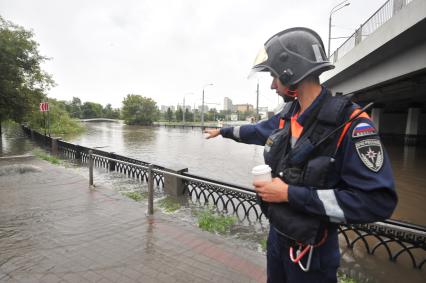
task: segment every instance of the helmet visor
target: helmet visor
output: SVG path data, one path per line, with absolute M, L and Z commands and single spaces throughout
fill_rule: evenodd
M 270 72 L 276 75 L 276 72 L 269 66 L 268 61 L 269 58 L 265 47 L 263 46 L 259 51 L 256 57 L 252 68 L 250 73 L 249 74 L 248 78 L 252 78 L 256 72 Z
M 266 48 L 263 46 L 259 51 L 256 57 L 254 62 L 253 67 L 254 68 L 258 65 L 265 64 L 268 59 L 268 55 L 266 51 Z

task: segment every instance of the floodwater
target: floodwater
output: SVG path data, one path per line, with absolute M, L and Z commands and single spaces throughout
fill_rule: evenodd
M 170 168 L 178 169 L 187 168 L 190 173 L 246 187 L 251 189 L 251 169 L 255 166 L 263 163 L 263 146 L 241 144 L 229 139 L 220 138 L 206 140 L 199 128 L 191 129 L 156 127 L 150 127 L 128 126 L 121 123 L 94 122 L 86 123 L 87 131 L 82 136 L 65 139 L 70 142 L 88 147 L 96 147 L 104 151 L 111 152 Z M 394 173 L 399 200 L 397 208 L 392 218 L 426 226 L 426 191 L 423 186 L 426 182 L 426 147 L 418 147 L 384 144 L 390 157 Z M 4 127 L 4 132 L 0 141 L 0 156 L 5 155 L 19 154 L 30 151 L 32 145 L 16 127 Z
M 127 126 L 120 123 L 102 123 L 86 123 L 88 130 L 83 136 L 69 140 L 74 143 L 90 147 L 95 147 L 108 152 L 112 152 L 171 168 L 188 168 L 190 173 L 251 188 L 251 169 L 255 166 L 263 163 L 263 146 L 241 144 L 229 139 L 219 138 L 206 140 L 200 129 L 193 129 Z M 426 191 L 423 186 L 426 182 L 426 147 L 407 147 L 395 145 L 386 145 L 393 167 L 399 199 L 398 206 L 392 218 L 406 221 L 426 226 Z
M 98 123 L 86 123 L 87 131 L 82 136 L 65 139 L 70 142 L 88 147 L 96 147 L 102 150 L 115 153 L 170 168 L 179 169 L 188 168 L 189 173 L 251 188 L 251 176 L 250 172 L 253 166 L 263 163 L 263 147 L 252 145 L 239 144 L 231 140 L 220 137 L 214 139 L 206 140 L 200 129 L 193 129 L 128 126 L 118 123 L 96 122 Z M 423 187 L 426 181 L 426 147 L 406 147 L 399 145 L 385 144 L 391 160 L 394 172 L 399 199 L 398 206 L 392 218 L 426 226 L 426 210 L 424 204 L 426 200 L 426 192 Z M 396 265 L 388 260 L 385 254 L 378 256 L 367 255 L 362 247 L 357 247 L 353 250 L 345 249 L 343 241 L 341 245 L 342 255 L 342 265 L 341 270 L 355 278 L 359 282 L 424 282 L 426 272 L 412 269 L 408 260 Z M 0 143 L 0 156 L 4 155 L 23 154 L 31 150 L 33 145 L 20 131 L 13 127 L 5 128 Z M 118 180 L 117 186 L 125 187 L 138 186 L 130 180 L 126 181 L 116 174 L 104 174 L 103 180 L 113 184 Z M 246 237 L 253 242 L 254 237 L 256 241 L 263 236 L 250 230 L 244 231 L 245 227 L 239 227 L 237 231 L 242 239 Z M 183 211 L 177 216 L 180 220 L 195 221 Z M 82 169 L 83 174 L 87 174 L 86 169 Z

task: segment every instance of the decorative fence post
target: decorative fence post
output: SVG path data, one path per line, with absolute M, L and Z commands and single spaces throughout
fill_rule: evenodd
M 184 194 L 185 188 L 184 181 L 180 178 L 176 176 L 165 174 L 164 177 L 164 190 L 167 194 L 172 196 L 176 198 L 181 196 Z M 170 167 L 166 169 L 166 170 L 172 173 L 178 174 L 180 175 L 183 173 L 188 171 L 188 168 L 177 168 L 179 167 L 171 168 Z
M 74 159 L 79 160 L 81 159 L 81 149 L 79 145 L 75 145 Z
M 58 155 L 58 140 L 59 140 L 63 139 L 59 137 L 57 138 L 52 138 L 51 143 L 51 151 L 53 155 Z
M 109 171 L 115 171 L 116 161 L 110 160 L 109 161 Z M 112 159 L 116 159 L 115 154 L 114 152 L 110 152 L 109 155 L 110 158 Z
M 89 187 L 93 187 L 93 164 L 94 166 L 92 154 L 94 152 L 91 150 L 89 150 L 89 157 L 88 155 L 89 159 Z
M 149 215 L 153 215 L 154 211 L 153 204 L 154 195 L 153 197 L 154 191 L 154 181 L 153 166 L 154 165 L 150 164 L 148 166 L 148 213 Z

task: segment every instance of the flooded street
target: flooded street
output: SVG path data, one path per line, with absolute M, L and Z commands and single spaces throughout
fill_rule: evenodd
M 98 123 L 86 123 L 87 130 L 82 136 L 71 138 L 65 138 L 67 141 L 88 147 L 96 147 L 104 151 L 111 152 L 170 168 L 188 168 L 190 173 L 251 188 L 251 169 L 256 165 L 263 163 L 263 147 L 259 146 L 242 144 L 220 137 L 214 139 L 206 140 L 199 129 L 193 129 L 127 126 L 120 123 L 96 122 Z M 426 191 L 424 187 L 426 180 L 426 147 L 405 147 L 400 145 L 384 144 L 391 160 L 394 172 L 399 200 L 398 206 L 392 218 L 426 226 Z M 6 128 L 1 138 L 0 155 L 11 155 L 29 151 L 32 147 L 29 141 L 17 130 L 13 128 Z
M 82 136 L 64 139 L 70 142 L 88 147 L 95 147 L 108 152 L 112 152 L 144 161 L 167 167 L 188 168 L 190 173 L 244 186 L 250 188 L 251 178 L 250 170 L 253 166 L 263 163 L 263 147 L 240 144 L 228 139 L 219 138 L 206 140 L 199 129 L 168 128 L 127 126 L 120 123 L 86 123 L 87 131 Z M 426 180 L 426 148 L 418 147 L 405 147 L 386 143 L 386 149 L 390 156 L 395 176 L 399 200 L 398 206 L 392 218 L 426 226 L 426 210 L 424 206 L 426 199 L 426 193 L 422 186 Z M 345 274 L 349 274 L 359 282 L 424 282 L 426 272 L 412 269 L 408 257 L 396 264 L 389 261 L 384 253 L 379 252 L 380 256 L 371 256 L 365 253 L 365 249 L 361 246 L 356 246 L 354 250 L 347 249 L 341 241 L 342 265 L 341 269 Z M 22 154 L 32 151 L 33 143 L 23 135 L 19 129 L 10 127 L 5 129 L 1 139 L 0 156 L 5 155 Z M 140 189 L 140 183 L 119 173 L 108 173 L 98 169 L 95 173 L 95 182 L 102 183 L 119 192 Z M 245 245 L 253 249 L 259 248 L 259 242 L 265 235 L 268 227 L 249 227 L 242 225 L 235 225 L 231 237 L 246 241 Z M 192 206 L 186 206 L 173 215 L 176 223 L 189 223 L 197 227 Z M 73 169 L 86 177 L 88 173 L 87 169 L 78 167 Z

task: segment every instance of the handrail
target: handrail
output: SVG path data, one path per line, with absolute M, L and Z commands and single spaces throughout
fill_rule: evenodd
M 171 172 L 166 170 L 162 170 L 153 168 L 152 171 L 155 172 L 165 174 L 172 176 L 178 177 L 182 179 L 187 180 L 198 182 L 202 182 L 209 185 L 212 185 L 240 193 L 250 194 L 249 195 L 255 196 L 256 194 L 255 192 L 251 192 L 247 190 L 243 190 L 239 188 L 233 187 L 226 185 L 220 184 L 216 182 L 209 181 L 184 175 Z M 146 166 L 140 165 L 111 158 L 99 155 L 93 154 L 90 156 L 102 158 L 108 160 L 118 162 L 136 167 L 143 169 L 148 169 L 150 165 Z
M 164 187 L 165 175 L 175 176 L 184 180 L 184 189 L 191 201 L 195 201 L 200 204 L 213 203 L 218 211 L 234 214 L 242 221 L 262 223 L 265 218 L 256 200 L 256 193 L 251 189 L 183 172 L 179 174 L 166 168 L 123 156 L 61 141 L 52 142 L 54 139 L 43 135 L 26 127 L 22 127 L 25 133 L 41 144 L 51 146 L 57 143 L 59 151 L 68 158 L 80 160 L 85 163 L 89 163 L 89 170 L 93 170 L 94 166 L 102 167 L 125 174 L 129 177 L 139 178 L 148 182 L 148 213 L 153 214 L 153 194 L 154 179 L 157 183 L 157 189 L 161 188 L 160 183 Z M 426 250 L 426 227 L 392 219 L 388 219 L 384 221 L 365 224 L 339 224 L 338 231 L 342 240 L 346 241 L 347 248 L 353 249 L 357 245 L 363 245 L 368 254 L 373 254 L 378 250 L 384 250 L 388 255 L 389 260 L 394 261 L 406 254 L 411 261 L 413 268 L 422 269 L 426 262 L 423 255 Z
M 364 37 L 367 37 L 394 16 L 395 12 L 394 3 L 395 0 L 388 0 L 375 11 L 367 20 L 363 22 L 357 30 L 352 34 L 329 56 L 329 60 L 336 62 L 352 49 L 360 42 L 364 40 Z M 363 31 L 367 26 L 376 16 L 380 18 L 369 31 L 369 34 L 364 34 Z M 354 41 L 352 46 L 347 51 L 342 54 L 343 49 L 351 40 Z M 400 3 L 404 7 L 409 4 L 413 0 L 405 0 Z M 384 15 L 380 15 L 381 12 Z

